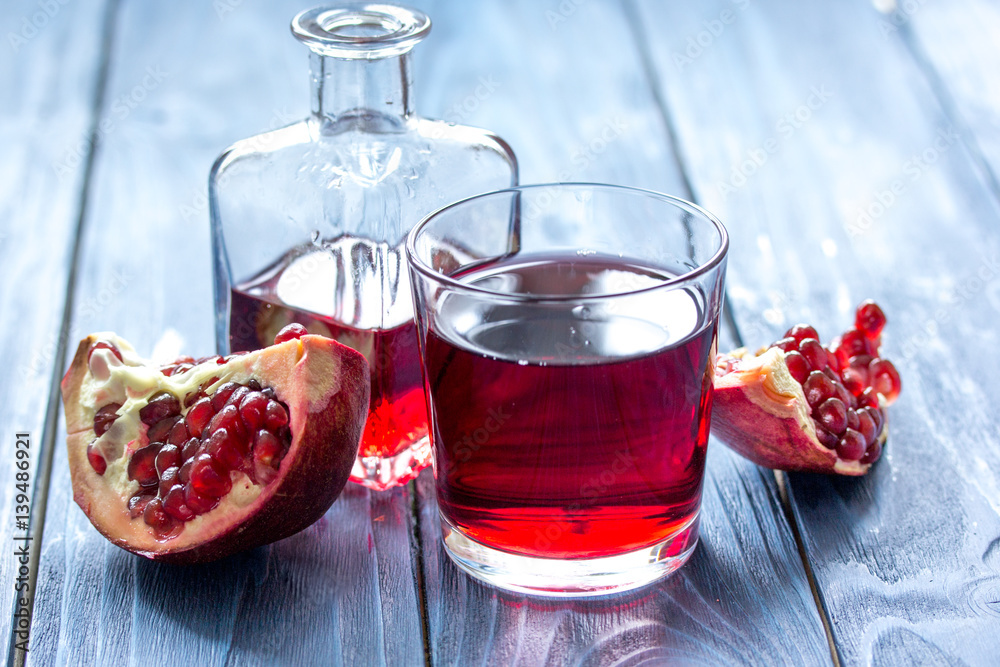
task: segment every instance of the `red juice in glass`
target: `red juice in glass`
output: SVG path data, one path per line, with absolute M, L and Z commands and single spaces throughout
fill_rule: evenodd
M 661 543 L 691 527 L 698 515 L 710 419 L 716 321 L 706 310 L 704 295 L 692 287 L 653 290 L 624 302 L 568 303 L 536 309 L 515 302 L 490 305 L 452 293 L 439 304 L 426 336 L 425 365 L 432 415 L 437 497 L 443 519 L 467 537 L 507 553 L 545 558 L 586 559 L 612 556 Z M 581 296 L 654 287 L 675 277 L 661 270 L 609 256 L 549 253 L 523 255 L 478 265 L 451 277 L 469 286 L 522 294 Z M 678 542 L 679 549 L 692 545 L 694 540 Z
M 271 344 L 277 332 L 290 322 L 299 322 L 311 332 L 328 336 L 361 352 L 369 362 L 371 373 L 371 390 L 370 409 L 352 479 L 373 488 L 382 489 L 404 482 L 419 472 L 419 461 L 426 458 L 428 425 L 415 322 L 411 319 L 400 325 L 387 329 L 361 329 L 338 322 L 334 317 L 292 306 L 282 299 L 279 287 L 284 270 L 272 268 L 255 278 L 231 288 L 229 335 L 231 352 L 257 349 Z M 373 461 L 384 467 L 380 471 L 384 481 L 364 468 Z M 298 279 L 295 284 L 306 283 Z

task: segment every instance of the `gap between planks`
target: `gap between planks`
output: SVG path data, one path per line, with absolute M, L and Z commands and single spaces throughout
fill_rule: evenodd
M 698 204 L 686 165 L 680 150 L 680 145 L 666 99 L 658 78 L 651 54 L 634 0 L 622 0 L 624 14 L 635 43 L 644 74 L 650 88 L 670 143 L 670 152 L 680 175 L 684 190 L 683 197 L 694 203 Z M 786 487 L 786 475 L 781 471 L 773 471 L 784 516 L 794 538 L 802 566 L 806 575 L 817 612 L 824 627 L 833 666 L 840 667 L 841 663 L 832 632 L 832 628 L 808 558 L 804 543 Z M 731 308 L 728 292 L 724 293 L 722 324 L 738 346 L 743 346 L 744 342 Z M 992 170 L 987 173 L 992 177 Z
M 421 633 L 423 641 L 424 664 L 429 667 L 433 664 L 425 570 L 424 548 L 420 515 L 419 496 L 416 479 L 412 479 L 408 484 L 411 536 L 411 552 L 413 560 L 414 573 L 420 618 Z
M 29 620 L 33 615 L 36 587 L 46 516 L 61 398 L 60 384 L 74 308 L 75 287 L 89 203 L 89 196 L 96 155 L 100 141 L 98 123 L 105 99 L 116 23 L 120 0 L 108 0 L 102 25 L 103 40 L 93 98 L 90 108 L 91 118 L 87 133 L 89 144 L 77 206 L 77 218 L 71 243 L 70 263 L 67 275 L 63 312 L 54 360 L 39 452 L 39 462 L 36 468 L 30 515 L 28 520 L 29 550 L 29 571 L 27 592 Z M 27 651 L 16 649 L 17 638 L 12 624 L 8 645 L 8 665 L 23 667 L 27 658 Z

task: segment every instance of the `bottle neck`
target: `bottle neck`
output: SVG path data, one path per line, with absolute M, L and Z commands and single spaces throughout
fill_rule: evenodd
M 345 121 L 360 120 L 368 124 L 373 122 L 381 126 L 400 127 L 413 112 L 412 78 L 409 52 L 379 59 L 358 58 L 354 59 L 330 57 L 313 52 L 310 56 L 312 87 L 312 113 L 326 123 L 338 124 Z

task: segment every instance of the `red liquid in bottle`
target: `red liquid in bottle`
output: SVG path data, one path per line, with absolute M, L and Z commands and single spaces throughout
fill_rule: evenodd
M 271 269 L 260 276 L 235 287 L 231 291 L 229 338 L 231 351 L 255 350 L 271 344 L 277 332 L 290 322 L 302 323 L 310 332 L 328 336 L 361 352 L 368 359 L 371 370 L 371 390 L 370 409 L 359 453 L 360 457 L 395 457 L 427 435 L 428 425 L 415 324 L 412 319 L 401 325 L 387 329 L 360 329 L 343 324 L 331 317 L 288 305 L 279 295 L 278 284 L 282 277 L 282 269 Z M 369 479 L 367 484 L 375 488 L 385 488 Z M 406 480 L 395 478 L 393 484 Z
M 443 301 L 434 324 L 427 337 L 426 366 L 431 402 L 438 503 L 444 517 L 467 536 L 500 550 L 534 557 L 593 558 L 633 551 L 668 539 L 697 518 L 709 431 L 716 323 L 706 320 L 703 296 L 689 289 L 657 290 L 624 307 L 600 305 L 535 309 L 519 304 L 486 309 L 460 297 Z M 457 278 L 478 285 L 536 294 L 610 292 L 661 283 L 671 276 L 606 257 L 536 256 L 482 266 Z

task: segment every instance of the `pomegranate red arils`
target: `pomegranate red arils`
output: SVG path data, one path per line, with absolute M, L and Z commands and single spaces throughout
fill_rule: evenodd
M 197 457 L 191 471 L 190 485 L 198 493 L 207 497 L 220 498 L 231 490 L 232 484 L 228 472 L 217 468 L 212 456 L 206 453 Z
M 809 365 L 804 356 L 800 353 L 796 351 L 786 353 L 785 360 L 789 371 L 795 380 L 801 384 L 805 382 L 810 372 Z
M 226 382 L 217 389 L 211 400 L 211 405 L 213 413 L 217 412 L 222 409 L 232 394 L 240 386 L 233 382 Z
M 87 457 L 90 464 L 98 475 L 102 475 L 105 473 L 107 466 L 107 462 L 103 455 L 94 447 L 96 441 L 90 443 L 87 448 Z
M 202 433 L 214 414 L 211 399 L 205 397 L 200 399 L 192 405 L 185 417 L 185 420 L 188 431 L 193 437 L 200 437 Z
M 890 362 L 878 357 L 885 316 L 873 301 L 862 302 L 855 314 L 855 326 L 836 338 L 828 349 L 819 342 L 815 328 L 797 324 L 769 348 L 754 355 L 742 350 L 720 357 L 716 365 L 713 431 L 721 440 L 746 457 L 762 465 L 780 469 L 860 475 L 880 456 L 887 433 L 884 408 L 898 396 L 901 386 L 898 372 Z
M 118 417 L 117 411 L 121 408 L 121 404 L 117 403 L 110 403 L 99 408 L 95 414 L 93 427 L 95 434 L 99 437 L 104 434 Z
M 180 447 L 188 440 L 190 436 L 183 419 L 178 419 L 171 428 L 167 437 L 166 443 Z
M 184 486 L 177 484 L 171 488 L 163 499 L 163 504 L 164 510 L 174 518 L 180 521 L 187 521 L 195 517 L 195 513 L 187 505 L 185 499 Z
M 880 307 L 873 300 L 867 300 L 858 307 L 856 312 L 855 325 L 856 329 L 864 332 L 867 337 L 872 340 L 878 340 L 886 322 L 886 318 Z
M 281 329 L 274 339 L 274 344 L 279 344 L 289 340 L 298 339 L 309 333 L 303 325 L 296 323 L 292 323 Z
M 132 457 L 129 461 L 127 468 L 128 477 L 145 487 L 157 485 L 159 480 L 155 467 L 155 459 L 158 453 L 160 446 L 155 443 L 140 449 L 133 453 Z
M 168 444 L 161 447 L 155 458 L 155 468 L 158 474 L 162 479 L 165 470 L 180 465 L 180 451 L 176 445 Z
M 220 499 L 202 495 L 193 490 L 192 485 L 188 484 L 183 489 L 185 504 L 196 514 L 200 515 L 208 512 L 215 508 L 219 504 Z
M 155 495 L 140 492 L 129 499 L 128 507 L 131 518 L 137 518 L 143 515 L 145 509 L 150 500 L 156 497 Z
M 164 510 L 162 498 L 154 497 L 148 501 L 143 512 L 143 516 L 145 523 L 161 534 L 168 534 L 175 526 L 175 520 Z
M 239 406 L 240 417 L 250 432 L 255 432 L 263 425 L 264 421 L 265 411 L 268 405 L 268 399 L 259 391 L 252 391 L 244 397 Z
M 269 430 L 276 430 L 288 424 L 289 419 L 287 411 L 277 401 L 269 400 L 265 412 L 265 424 Z
M 901 389 L 901 380 L 898 372 L 890 361 L 883 359 L 873 359 L 868 366 L 868 374 L 871 386 L 874 390 L 883 396 L 889 405 L 895 401 L 899 394 Z
M 840 458 L 849 461 L 857 461 L 863 456 L 866 450 L 866 445 L 864 437 L 856 430 L 848 428 L 837 447 L 837 453 Z
M 155 396 L 148 401 L 147 405 L 140 409 L 139 414 L 140 420 L 148 426 L 152 426 L 164 419 L 168 417 L 180 414 L 180 402 L 178 398 L 166 392 L 164 392 Z
M 798 343 L 800 344 L 806 339 L 810 338 L 815 340 L 819 340 L 819 335 L 814 328 L 808 325 L 799 324 L 792 327 L 786 332 L 785 336 L 792 338 Z

